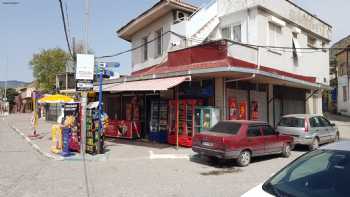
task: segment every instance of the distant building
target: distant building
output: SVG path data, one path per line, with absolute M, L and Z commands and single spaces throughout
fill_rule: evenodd
M 36 83 L 34 80 L 33 82 L 21 87 L 16 88 L 16 90 L 19 94 L 15 97 L 15 104 L 12 110 L 14 112 L 25 113 L 32 112 L 33 108 L 33 102 L 32 98 L 33 92 L 37 90 L 36 87 Z
M 350 89 L 350 45 L 348 45 L 345 49 L 339 52 L 335 55 L 336 64 L 337 76 L 337 109 L 338 113 L 345 115 L 349 115 L 350 117 L 350 93 L 349 95 Z

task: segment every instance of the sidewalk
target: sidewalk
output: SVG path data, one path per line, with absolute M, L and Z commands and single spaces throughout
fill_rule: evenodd
M 338 127 L 341 137 L 341 138 L 346 139 L 350 139 L 350 117 L 337 115 L 336 114 L 326 113 L 325 112 L 325 116 L 333 123 Z
M 128 140 L 108 138 L 104 142 L 105 148 L 105 154 L 91 156 L 93 155 L 86 154 L 86 160 L 91 161 L 122 161 L 150 159 L 189 159 L 194 154 L 190 148 L 182 148 L 176 149 L 173 145 L 153 143 L 143 140 Z M 57 160 L 82 160 L 81 156 L 78 152 L 73 156 L 69 157 L 65 157 L 55 154 L 50 151 L 51 143 L 51 126 L 58 123 L 39 120 L 37 132 L 41 137 L 37 139 L 30 139 L 28 136 L 32 134 L 33 130 L 31 123 L 32 114 L 28 114 L 12 114 L 6 117 L 6 121 L 12 129 L 20 135 L 38 152 L 42 155 L 50 159 Z
M 51 149 L 51 129 L 53 125 L 58 123 L 53 122 L 49 122 L 44 120 L 39 120 L 37 132 L 40 136 L 37 138 L 30 138 L 29 136 L 33 134 L 33 127 L 31 123 L 32 113 L 27 113 L 23 114 L 17 113 L 19 114 L 12 114 L 6 117 L 7 122 L 12 129 L 20 135 L 38 152 L 42 155 L 50 159 L 57 160 L 82 160 L 80 153 L 75 153 L 69 157 L 62 157 L 61 155 L 52 153 L 50 149 Z M 87 160 L 105 160 L 107 156 L 106 154 L 93 156 L 87 154 L 86 157 Z

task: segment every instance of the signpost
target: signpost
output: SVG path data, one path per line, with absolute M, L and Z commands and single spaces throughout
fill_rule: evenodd
M 99 75 L 99 98 L 98 96 L 99 102 L 98 108 L 99 124 L 99 137 L 102 136 L 103 129 L 102 124 L 102 115 L 103 111 L 102 106 L 102 93 L 103 75 L 115 76 L 114 75 L 114 73 L 110 70 L 107 69 L 111 68 L 115 68 L 120 66 L 121 65 L 117 62 L 106 62 L 102 63 L 99 63 L 97 67 L 99 68 L 97 68 Z M 102 147 L 100 147 L 99 146 L 98 151 L 102 151 Z M 100 145 L 100 143 L 97 144 Z
M 94 60 L 94 55 L 84 54 L 77 54 L 76 76 L 76 90 L 78 91 L 82 91 L 81 106 L 81 152 L 84 158 L 85 153 L 86 121 L 87 96 L 88 91 L 93 89 L 94 67 L 95 63 L 94 65 L 95 58 Z

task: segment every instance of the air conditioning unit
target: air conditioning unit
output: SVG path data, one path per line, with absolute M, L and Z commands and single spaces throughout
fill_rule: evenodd
M 186 19 L 187 15 L 187 14 L 181 11 L 177 10 L 175 13 L 175 23 L 181 22 L 182 21 Z

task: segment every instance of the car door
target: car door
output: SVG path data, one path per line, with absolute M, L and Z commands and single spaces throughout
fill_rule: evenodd
M 261 155 L 263 155 L 265 151 L 265 148 L 264 139 L 262 135 L 260 126 L 249 126 L 247 130 L 247 147 L 251 149 L 254 156 Z
M 309 119 L 310 125 L 310 134 L 314 136 L 318 136 L 320 140 L 320 143 L 324 143 L 326 140 L 327 142 L 325 128 L 323 126 L 320 119 L 319 118 L 315 116 L 316 117 L 312 117 Z
M 331 124 L 329 120 L 328 120 L 324 117 L 320 116 L 319 118 L 321 121 L 324 128 L 325 137 L 328 142 L 332 141 L 332 139 L 333 141 L 336 135 L 336 130 Z
M 279 140 L 279 135 L 277 135 L 277 133 L 271 126 L 267 125 L 264 125 L 260 128 L 262 128 L 262 132 L 264 140 L 265 148 L 265 154 L 267 154 L 278 153 L 282 151 L 283 146 L 283 142 Z

